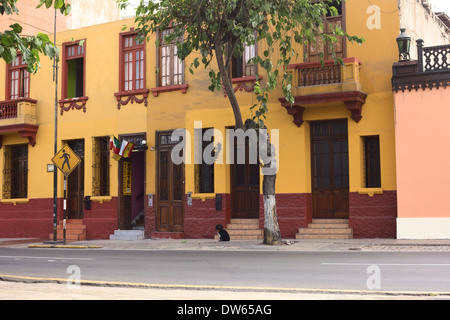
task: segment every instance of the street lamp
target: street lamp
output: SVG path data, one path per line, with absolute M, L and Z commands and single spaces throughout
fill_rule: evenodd
M 402 28 L 400 29 L 401 33 L 396 39 L 399 51 L 399 61 L 409 61 L 410 59 L 410 51 L 411 39 L 406 33 L 406 28 Z

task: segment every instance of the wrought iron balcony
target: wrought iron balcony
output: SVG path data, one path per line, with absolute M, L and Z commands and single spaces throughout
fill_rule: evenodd
M 393 64 L 393 71 L 392 84 L 393 90 L 397 92 L 400 91 L 423 90 L 450 86 L 450 45 L 435 46 L 429 47 L 423 47 L 424 40 L 418 39 L 417 44 L 418 60 L 397 62 Z
M 37 101 L 29 98 L 21 98 L 14 100 L 9 100 L 0 102 L 0 148 L 2 144 L 1 135 L 9 134 L 17 132 L 23 137 L 28 138 L 30 145 L 34 146 L 36 142 L 36 134 L 38 130 L 36 108 Z

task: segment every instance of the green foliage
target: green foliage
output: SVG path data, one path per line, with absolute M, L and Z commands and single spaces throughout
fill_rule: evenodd
M 16 57 L 18 51 L 20 51 L 24 60 L 28 65 L 28 71 L 32 73 L 36 73 L 40 63 L 40 54 L 53 58 L 59 56 L 59 49 L 52 43 L 47 35 L 42 33 L 31 36 L 21 36 L 22 28 L 17 22 L 16 24 L 10 25 L 10 29 L 0 32 L 0 58 L 4 60 L 7 64 L 11 63 Z M 53 7 L 60 10 L 60 12 L 67 15 L 70 11 L 70 4 L 66 4 L 64 0 L 41 0 L 37 7 L 38 8 L 45 4 L 47 8 Z M 8 15 L 15 14 L 19 14 L 16 4 L 18 0 L 2 0 L 0 3 L 0 14 L 4 14 Z
M 255 0 L 249 1 L 237 0 L 156 0 L 142 1 L 136 10 L 136 21 L 139 27 L 140 36 L 149 39 L 151 35 L 161 30 L 171 27 L 173 32 L 164 37 L 163 41 L 170 42 L 184 39 L 177 42 L 178 55 L 182 60 L 191 55 L 197 55 L 189 67 L 191 73 L 201 65 L 208 67 L 215 58 L 220 72 L 209 71 L 211 81 L 210 90 L 220 90 L 223 85 L 227 89 L 227 83 L 231 83 L 230 65 L 232 57 L 242 55 L 245 44 L 253 43 L 256 32 L 258 43 L 265 42 L 268 48 L 250 61 L 256 64 L 265 72 L 264 83 L 257 83 L 256 90 L 258 104 L 253 106 L 254 118 L 263 128 L 267 112 L 268 92 L 274 90 L 281 80 L 283 95 L 293 104 L 294 98 L 291 92 L 291 78 L 286 69 L 292 60 L 298 57 L 297 48 L 308 43 L 314 43 L 318 37 L 322 38 L 323 43 L 327 43 L 334 52 L 333 44 L 337 42 L 337 37 L 345 37 L 352 42 L 362 43 L 364 39 L 349 35 L 338 26 L 334 27 L 332 35 L 323 33 L 324 25 L 323 17 L 327 15 L 337 15 L 337 10 L 332 4 L 332 0 L 324 0 L 313 2 L 309 0 Z M 238 102 L 231 90 L 226 90 L 235 114 L 241 111 L 233 105 Z M 125 6 L 129 0 L 118 0 L 119 6 Z M 337 58 L 334 54 L 335 61 L 342 63 L 342 59 Z

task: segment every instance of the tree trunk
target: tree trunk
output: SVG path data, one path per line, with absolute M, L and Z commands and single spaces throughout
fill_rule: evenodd
M 272 157 L 271 163 L 265 163 L 262 171 L 264 176 L 263 181 L 264 216 L 265 217 L 264 228 L 264 237 L 263 244 L 274 245 L 278 245 L 282 244 L 282 240 L 277 218 L 275 192 L 276 169 L 274 173 L 273 169 L 275 165 L 274 152 L 274 148 L 271 143 L 268 135 L 259 136 L 259 139 L 265 139 L 269 148 L 269 153 Z M 221 43 L 215 43 L 216 59 L 221 76 L 224 88 L 231 105 L 235 119 L 235 129 L 240 128 L 245 130 L 246 128 L 243 122 L 241 113 L 238 102 L 233 89 L 229 70 L 225 67 L 224 56 Z
M 235 120 L 235 128 L 246 129 L 243 122 L 241 113 L 238 102 L 233 89 L 231 79 L 230 72 L 225 67 L 224 58 L 224 54 L 222 48 L 222 43 L 218 42 L 215 45 L 216 59 L 224 88 L 230 102 L 233 112 Z
M 263 243 L 270 245 L 278 245 L 282 244 L 281 232 L 279 228 L 276 208 L 275 189 L 276 174 L 274 175 L 264 175 L 263 180 L 263 188 L 264 210 L 264 238 Z

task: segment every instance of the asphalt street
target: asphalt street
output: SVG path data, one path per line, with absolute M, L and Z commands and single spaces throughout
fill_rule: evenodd
M 76 249 L 48 248 L 34 248 L 24 245 L 0 246 L 0 286 L 0 298 L 33 297 L 37 286 L 59 286 L 59 291 L 70 290 L 66 294 L 61 292 L 59 297 L 63 299 L 68 294 L 77 295 L 79 299 L 101 299 L 106 296 L 110 299 L 130 297 L 125 293 L 115 297 L 112 292 L 133 290 L 136 295 L 134 299 L 163 298 L 166 294 L 172 298 L 181 297 L 191 299 L 214 299 L 218 292 L 220 297 L 247 298 L 290 299 L 318 299 L 314 295 L 344 299 L 348 295 L 353 298 L 385 297 L 396 297 L 445 299 L 450 297 L 450 251 L 446 242 L 440 243 L 413 244 L 414 250 L 383 250 L 383 243 L 363 243 L 355 241 L 349 243 L 309 242 L 309 248 L 294 245 L 277 248 L 262 247 L 255 243 L 239 243 L 221 244 L 209 241 L 149 241 L 140 244 L 105 242 L 96 248 L 86 246 L 102 242 L 83 243 Z M 81 280 L 81 292 L 66 288 L 68 283 L 76 278 Z M 111 295 L 91 292 L 106 289 Z M 21 286 L 25 291 L 16 291 L 11 286 Z M 32 288 L 30 283 L 19 282 L 35 282 Z M 409 248 L 403 242 L 403 248 Z
M 81 279 L 93 281 L 161 284 L 166 285 L 253 287 L 286 289 L 295 288 L 358 290 L 368 290 L 367 280 L 374 272 L 370 269 L 375 267 L 380 276 L 380 285 L 374 284 L 372 288 L 395 291 L 450 292 L 450 253 L 422 252 L 418 253 L 410 252 L 277 252 L 212 251 L 134 250 L 86 250 L 42 249 L 37 251 L 32 249 L 14 249 L 0 248 L 0 274 L 46 278 L 67 278 L 71 273 L 69 267 L 77 268 Z

